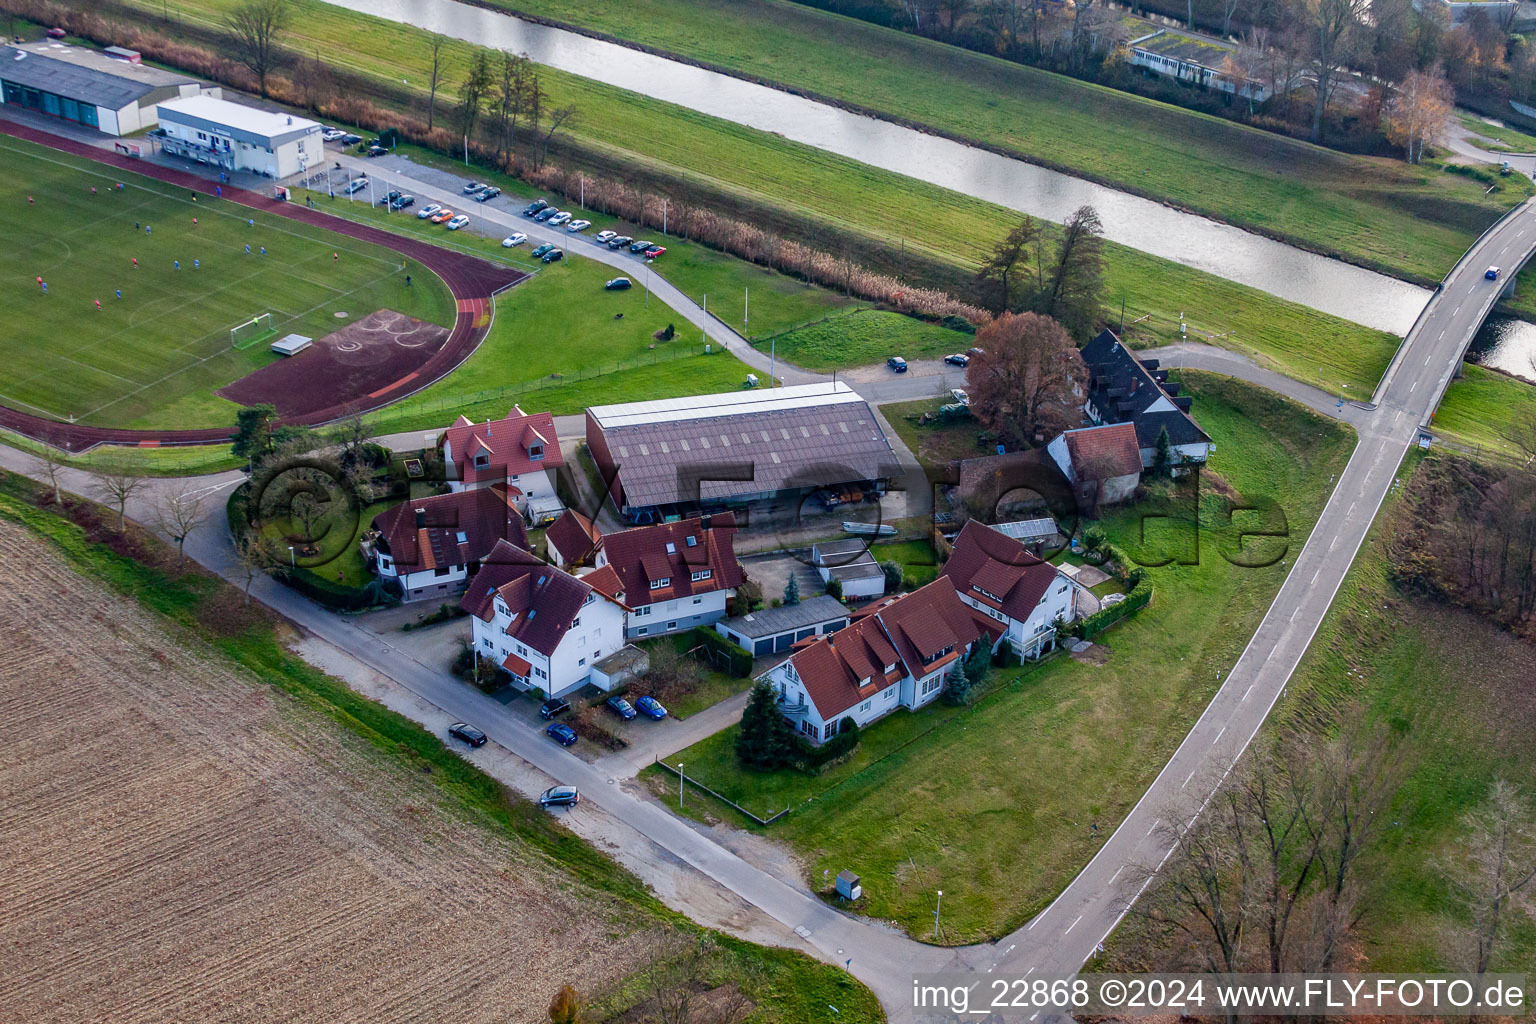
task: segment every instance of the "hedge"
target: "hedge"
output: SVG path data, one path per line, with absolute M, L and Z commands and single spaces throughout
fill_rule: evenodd
M 1090 639 L 1120 620 L 1144 608 L 1151 600 L 1153 589 L 1150 584 L 1143 583 L 1135 587 L 1126 597 L 1124 601 L 1104 607 L 1098 612 L 1073 624 L 1069 631 L 1073 635 L 1083 639 Z
M 796 752 L 790 761 L 797 770 L 811 774 L 817 774 L 819 769 L 852 753 L 859 744 L 861 738 L 859 726 L 850 716 L 841 720 L 839 732 L 823 744 L 816 745 L 797 735 L 795 739 Z
M 712 663 L 720 664 L 716 652 L 725 655 L 729 662 L 727 671 L 736 678 L 745 678 L 751 675 L 753 656 L 750 652 L 726 638 L 712 628 L 700 626 L 694 630 L 697 641 L 709 649 Z

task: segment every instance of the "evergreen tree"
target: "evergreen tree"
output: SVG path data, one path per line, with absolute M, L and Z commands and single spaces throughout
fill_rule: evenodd
M 1156 450 L 1152 468 L 1154 473 L 1164 477 L 1170 473 L 1172 464 L 1171 440 L 1165 425 L 1161 430 L 1156 443 Z
M 783 603 L 786 607 L 800 604 L 800 595 L 797 575 L 791 574 L 783 594 Z
M 249 459 L 253 462 L 259 461 L 272 451 L 273 445 L 272 422 L 275 417 L 275 408 L 269 404 L 261 404 L 240 409 L 237 413 L 237 431 L 233 440 L 232 451 L 235 456 Z
M 952 706 L 962 706 L 970 702 L 971 685 L 966 666 L 965 661 L 962 657 L 956 661 L 947 680 L 942 695 L 944 702 Z
M 767 682 L 759 682 L 754 687 L 741 719 L 739 732 L 736 741 L 736 752 L 739 759 L 747 767 L 763 771 L 771 771 L 785 766 L 793 749 L 793 733 L 789 722 L 778 709 L 778 694 Z

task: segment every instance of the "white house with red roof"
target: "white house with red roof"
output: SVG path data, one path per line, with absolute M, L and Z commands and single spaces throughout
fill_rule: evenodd
M 837 734 L 845 717 L 862 727 L 900 708 L 918 709 L 937 699 L 955 665 L 979 643 L 989 646 L 1001 627 L 960 600 L 952 583 L 943 577 L 915 591 L 886 599 L 859 612 L 850 626 L 806 642 L 796 653 L 760 677 L 780 693 L 780 708 L 804 737 L 818 744 Z
M 589 682 L 600 685 L 604 677 L 593 678 L 592 667 L 598 660 L 624 647 L 624 607 L 616 598 L 504 540 L 499 542 L 470 583 L 460 605 L 471 615 L 473 644 L 477 654 L 495 660 L 521 690 L 540 688 L 547 696 L 564 696 Z
M 526 549 L 528 545 L 524 519 L 505 488 L 496 486 L 405 501 L 376 516 L 372 522 L 373 569 L 381 579 L 399 582 L 404 602 L 443 598 L 456 594 L 481 561 L 502 541 Z
M 1090 508 L 1117 503 L 1131 498 L 1140 482 L 1143 466 L 1136 429 L 1133 423 L 1116 423 L 1064 431 L 1047 445 L 1047 452 L 1073 485 L 1079 499 Z
M 448 485 L 455 491 L 501 485 L 520 498 L 522 511 L 536 524 L 556 517 L 563 507 L 556 493 L 555 474 L 564 461 L 551 413 L 526 414 L 515 404 L 505 419 L 476 423 L 462 416 L 441 435 L 440 444 Z
M 713 624 L 725 615 L 727 602 L 747 576 L 734 555 L 735 519 L 730 513 L 726 513 L 633 528 L 600 536 L 592 562 L 597 571 L 612 575 L 618 582 L 617 598 L 629 608 L 627 630 L 630 639 L 662 635 Z
M 1069 623 L 1076 618 L 1075 592 L 1078 584 L 1054 566 L 1031 554 L 1019 541 L 976 520 L 968 521 L 957 538 L 939 579 L 949 579 L 962 601 L 997 622 L 1000 630 L 994 649 L 1007 642 L 1021 658 L 1036 658 L 1054 644 L 1058 623 Z

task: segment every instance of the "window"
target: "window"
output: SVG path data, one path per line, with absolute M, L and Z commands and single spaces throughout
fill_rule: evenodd
M 697 539 L 694 535 L 689 535 L 686 539 L 686 543 L 688 547 L 695 547 L 697 544 Z
M 921 695 L 925 697 L 938 689 L 942 684 L 943 680 L 940 677 L 936 676 L 925 681 L 922 686 Z
M 665 577 L 660 579 L 650 581 L 650 589 L 654 590 L 663 588 L 670 585 L 670 577 Z
M 866 701 L 861 704 L 859 708 L 860 712 L 867 712 L 871 709 L 872 701 Z
M 482 645 L 488 650 L 494 649 L 493 648 L 492 640 L 488 637 L 487 637 L 482 640 Z
M 573 628 L 580 625 L 580 617 L 578 616 L 573 618 L 571 624 L 572 629 Z
M 800 721 L 800 731 L 805 734 L 813 737 L 817 737 L 817 727 L 807 720 Z
M 434 577 L 442 577 L 448 575 L 451 571 L 451 569 L 447 567 L 442 567 L 434 570 Z
M 667 624 L 667 630 L 675 630 L 677 627 L 677 621 L 669 621 Z
M 895 698 L 897 690 L 898 689 L 894 686 L 887 688 L 885 692 L 885 699 L 890 700 Z
M 542 444 L 538 444 L 531 446 L 528 450 L 528 456 L 531 461 L 544 460 L 544 449 Z
M 695 597 L 691 600 L 694 605 L 698 605 L 702 604 L 702 597 Z
M 695 581 L 707 580 L 711 578 L 712 574 L 712 569 L 704 569 L 692 572 L 691 579 Z
M 578 660 L 578 666 L 584 666 L 586 663 L 586 658 L 583 657 Z
M 476 467 L 481 468 L 488 466 L 489 460 L 487 455 L 483 453 L 475 455 L 474 463 Z
M 648 626 L 641 626 L 635 630 L 636 635 L 646 635 L 648 632 Z
M 516 649 L 517 653 L 521 656 L 527 656 L 527 650 L 525 646 L 520 643 L 516 645 Z
M 1064 585 L 1058 589 L 1058 594 L 1062 594 L 1066 593 L 1068 589 L 1068 585 Z

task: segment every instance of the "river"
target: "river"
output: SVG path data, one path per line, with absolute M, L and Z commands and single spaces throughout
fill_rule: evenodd
M 326 0 L 337 6 L 495 48 L 527 54 L 538 63 L 766 132 L 1058 223 L 1085 203 L 1096 207 L 1109 240 L 1371 327 L 1405 335 L 1430 295 L 1425 289 L 1159 203 L 1018 160 L 691 65 L 451 0 Z
M 1504 316 L 1490 316 L 1474 339 L 1467 359 L 1479 364 L 1536 383 L 1536 325 Z

